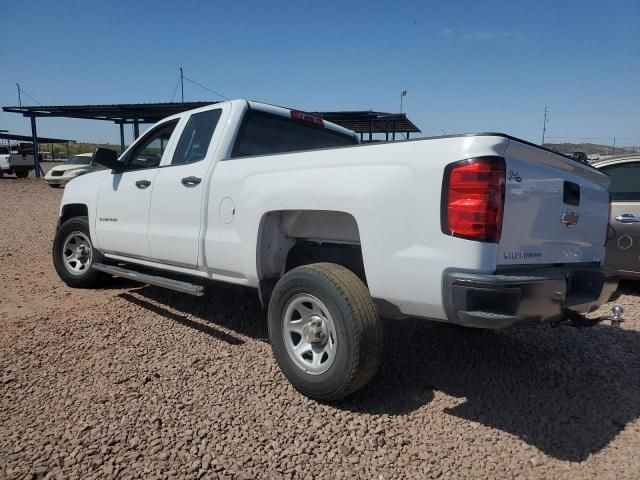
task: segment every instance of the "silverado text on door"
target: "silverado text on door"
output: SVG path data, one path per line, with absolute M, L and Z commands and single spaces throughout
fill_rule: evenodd
M 608 177 L 592 168 L 503 134 L 477 134 L 359 145 L 353 133 L 307 113 L 237 99 L 179 114 L 159 122 L 117 158 L 115 152 L 99 149 L 93 159 L 108 169 L 83 175 L 67 184 L 52 256 L 60 277 L 72 287 L 93 287 L 110 274 L 199 295 L 205 280 L 217 280 L 257 288 L 267 314 L 273 354 L 288 379 L 304 394 L 323 401 L 342 398 L 370 381 L 382 356 L 381 317 L 414 316 L 471 327 L 494 328 L 543 322 L 589 322 L 582 316 L 609 300 L 618 282 L 602 265 L 608 218 Z M 175 279 L 176 275 L 193 277 L 193 284 Z

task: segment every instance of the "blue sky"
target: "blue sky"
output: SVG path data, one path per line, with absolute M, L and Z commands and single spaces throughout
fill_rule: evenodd
M 399 91 L 407 89 L 406 113 L 428 135 L 481 131 L 503 131 L 539 143 L 544 106 L 550 106 L 549 137 L 591 137 L 595 143 L 609 143 L 616 136 L 618 145 L 640 145 L 640 1 L 465 1 L 431 2 L 245 1 L 223 2 L 187 1 L 60 1 L 1 2 L 0 55 L 0 106 L 17 104 L 16 82 L 41 104 L 68 104 L 171 101 L 182 64 L 188 77 L 230 98 L 249 98 L 309 110 L 399 110 Z M 118 141 L 118 127 L 109 122 L 45 119 L 39 121 L 39 134 L 95 141 Z M 28 133 L 28 119 L 1 112 L 0 127 L 18 133 Z M 186 81 L 185 100 L 215 100 L 213 94 Z M 24 104 L 35 104 L 31 99 L 23 97 Z

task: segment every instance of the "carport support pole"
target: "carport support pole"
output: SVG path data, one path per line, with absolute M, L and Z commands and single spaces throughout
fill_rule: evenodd
M 137 139 L 139 136 L 139 124 L 138 119 L 135 119 L 134 122 L 134 139 Z
M 125 148 L 124 129 L 124 125 L 122 122 L 119 124 L 120 132 L 120 138 L 121 154 L 123 153 Z
M 33 152 L 34 160 L 35 174 L 36 178 L 40 178 L 40 172 L 39 149 L 37 137 L 36 120 L 34 115 L 30 116 L 32 133 Z

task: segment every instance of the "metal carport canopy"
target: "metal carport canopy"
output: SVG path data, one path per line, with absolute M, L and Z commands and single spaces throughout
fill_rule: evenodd
M 311 112 L 329 121 L 337 124 L 362 135 L 364 133 L 369 133 L 371 138 L 371 134 L 376 133 L 384 133 L 388 136 L 389 132 L 407 133 L 407 138 L 410 133 L 421 133 L 420 129 L 402 113 L 391 113 L 371 111 L 346 111 L 324 112 Z
M 3 112 L 20 113 L 26 117 L 60 117 L 112 121 L 117 124 L 123 124 L 154 123 L 166 117 L 189 110 L 217 103 L 209 101 L 199 101 L 195 102 L 183 102 L 123 104 L 87 105 L 29 106 L 9 106 L 3 107 Z M 391 132 L 418 133 L 422 131 L 403 113 L 388 113 L 369 110 L 367 111 L 322 111 L 310 112 L 332 122 L 359 133 L 387 133 Z
M 0 133 L 0 140 L 6 140 L 24 142 L 32 142 L 33 138 L 32 136 L 21 135 L 5 133 Z M 44 137 L 37 137 L 38 143 L 58 144 L 67 143 L 76 143 L 75 140 Z M 1 132 L 7 132 L 5 131 L 0 131 Z
M 209 101 L 201 101 L 199 102 L 183 102 L 124 104 L 82 105 L 34 106 L 24 106 L 20 107 L 12 106 L 3 107 L 4 112 L 21 113 L 26 117 L 58 117 L 112 121 L 116 123 L 154 123 L 165 117 L 193 109 L 217 103 Z
M 53 118 L 57 117 L 111 121 L 120 125 L 120 133 L 121 147 L 124 151 L 124 124 L 134 124 L 134 138 L 139 137 L 139 123 L 154 123 L 166 117 L 189 110 L 217 103 L 210 101 L 198 101 L 196 102 L 182 102 L 88 105 L 26 106 L 3 106 L 3 111 L 11 113 L 19 113 L 31 119 L 32 135 L 32 141 L 36 150 L 37 144 L 36 118 Z M 421 131 L 403 113 L 386 113 L 369 110 L 363 111 L 311 112 L 327 120 L 359 133 L 362 141 L 364 133 L 368 133 L 369 141 L 373 139 L 372 134 L 377 133 L 385 133 L 388 141 L 390 132 L 394 140 L 396 132 L 406 134 L 407 139 L 411 133 Z M 36 166 L 36 175 L 39 176 L 38 164 Z
M 3 106 L 3 111 L 10 113 L 19 113 L 31 120 L 32 133 L 34 148 L 37 149 L 37 141 L 36 118 L 70 118 L 94 120 L 112 121 L 120 126 L 121 149 L 124 150 L 124 124 L 134 124 L 134 138 L 139 137 L 139 123 L 154 123 L 168 116 L 188 110 L 212 104 L 217 102 L 204 101 L 200 102 L 180 102 L 128 104 L 81 105 L 27 106 Z M 39 176 L 39 165 L 36 164 L 36 176 Z

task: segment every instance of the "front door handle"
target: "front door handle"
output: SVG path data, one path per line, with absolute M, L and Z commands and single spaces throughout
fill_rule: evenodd
M 201 178 L 193 176 L 188 176 L 190 177 L 185 177 L 181 179 L 182 184 L 188 187 L 196 186 L 197 185 L 201 182 Z
M 640 223 L 640 217 L 627 213 L 625 213 L 615 217 L 615 221 L 616 220 L 622 223 Z
M 151 185 L 151 183 L 150 181 L 145 179 L 146 180 L 139 180 L 135 182 L 135 185 L 140 189 L 145 189 Z

